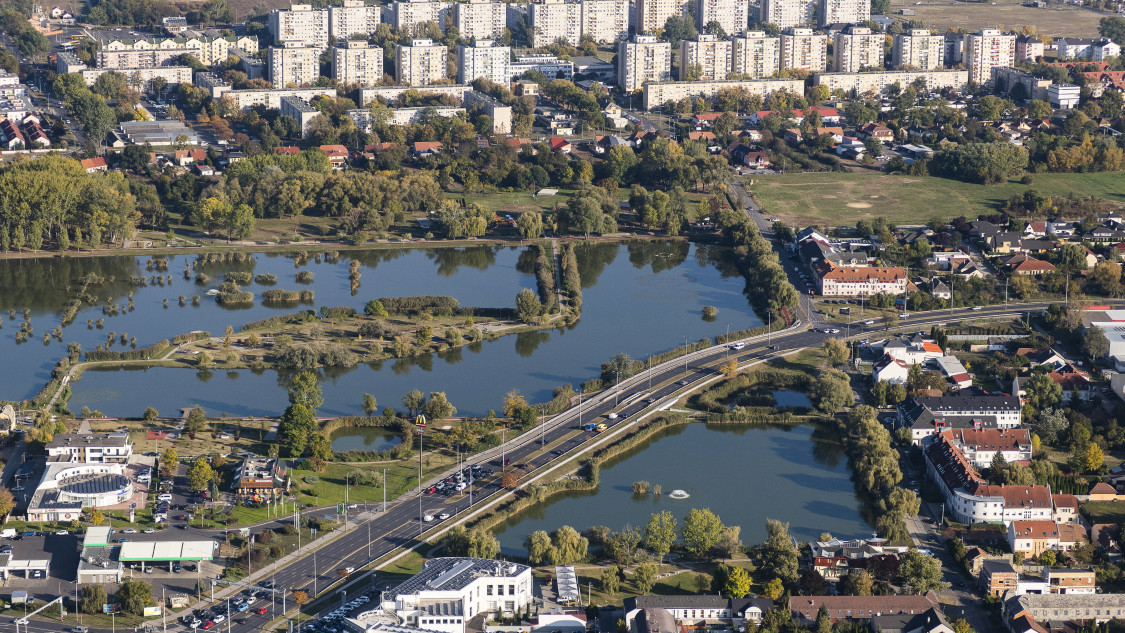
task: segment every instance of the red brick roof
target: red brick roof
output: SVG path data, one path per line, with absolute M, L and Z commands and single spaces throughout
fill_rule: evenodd
M 1116 495 L 1117 493 L 1113 487 L 1104 482 L 1099 482 L 1090 488 L 1089 494 L 1106 495 L 1104 494 L 1112 495 Z
M 1014 429 L 949 429 L 942 431 L 943 435 L 964 445 L 987 450 L 1018 450 L 1022 446 L 1031 446 L 1030 432 L 1026 429 L 1018 428 Z
M 1013 272 L 1051 271 L 1055 270 L 1055 266 L 1049 262 L 1039 260 L 1032 258 L 1028 258 L 1018 264 L 1012 268 Z
M 81 162 L 82 167 L 88 170 L 98 168 L 103 168 L 108 167 L 104 157 L 99 157 L 84 159 Z
M 845 283 L 873 282 L 880 283 L 894 283 L 904 279 L 906 275 L 905 269 L 901 267 L 855 267 L 833 266 L 830 270 L 821 275 L 822 279 Z
M 1076 512 L 1078 511 L 1079 503 L 1075 495 L 1069 494 L 1053 494 L 1052 499 L 1053 503 L 1056 508 L 1070 508 Z
M 1054 521 L 1040 520 L 1033 521 L 1013 521 L 1011 525 L 1013 531 L 1017 537 L 1044 538 L 1058 538 L 1059 534 L 1057 525 Z
M 293 146 L 288 146 L 280 147 L 273 147 L 273 151 L 275 154 L 279 154 L 294 155 L 299 154 L 300 148 Z

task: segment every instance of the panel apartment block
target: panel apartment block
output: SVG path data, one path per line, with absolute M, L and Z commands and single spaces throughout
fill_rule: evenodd
M 750 31 L 741 36 L 732 37 L 732 72 L 745 78 L 754 79 L 773 76 L 780 68 L 780 38 L 767 36 L 763 31 Z
M 470 0 L 466 2 L 458 2 L 453 5 L 454 24 L 463 38 L 470 39 L 475 38 L 489 40 L 499 38 L 506 25 L 507 4 L 500 2 L 493 2 L 489 0 Z
M 396 81 L 401 84 L 412 85 L 426 85 L 447 78 L 447 69 L 448 49 L 442 44 L 434 44 L 432 40 L 424 39 L 413 40 L 409 46 L 396 45 Z
M 783 29 L 800 26 L 806 22 L 808 11 L 808 0 L 760 0 L 758 22 L 773 24 Z
M 827 66 L 827 36 L 815 33 L 809 28 L 791 28 L 783 31 L 780 37 L 781 55 L 781 69 L 803 69 L 812 72 L 823 72 Z
M 658 41 L 656 37 L 651 35 L 635 35 L 632 41 L 620 42 L 618 56 L 618 84 L 625 92 L 633 92 L 640 89 L 647 82 L 658 82 L 671 80 L 671 43 Z
M 367 41 L 352 40 L 339 42 L 332 52 L 332 77 L 342 85 L 376 86 L 383 77 L 383 48 L 370 46 Z
M 697 28 L 700 33 L 704 32 L 705 27 L 712 22 L 717 22 L 728 36 L 740 34 L 746 31 L 749 25 L 750 7 L 750 0 L 696 0 L 696 9 L 695 13 Z
M 580 42 L 582 25 L 582 5 L 578 2 L 568 2 L 564 0 L 544 0 L 540 2 L 532 3 L 529 7 L 529 24 L 533 31 L 532 46 L 537 48 L 546 46 L 561 40 L 573 46 L 577 46 Z
M 328 8 L 329 18 L 329 35 L 333 36 L 338 40 L 348 39 L 357 34 L 361 34 L 365 37 L 369 34 L 374 32 L 381 21 L 381 7 L 373 4 L 369 5 L 362 0 L 343 0 L 343 6 L 332 6 Z
M 996 29 L 983 29 L 977 33 L 965 34 L 964 39 L 963 61 L 969 72 L 969 81 L 981 85 L 989 83 L 991 79 L 991 68 L 999 66 L 1013 66 L 1015 57 L 1015 35 L 1007 35 Z
M 155 67 L 166 65 L 174 61 L 183 54 L 191 54 L 208 66 L 226 61 L 229 52 L 235 49 L 242 49 L 249 53 L 255 53 L 259 50 L 257 36 L 232 36 L 211 38 L 112 39 L 100 41 L 101 47 L 97 53 L 97 67 L 104 69 L 125 69 Z
M 635 31 L 639 34 L 650 34 L 663 29 L 668 18 L 674 16 L 683 16 L 688 14 L 688 8 L 693 0 L 640 0 L 636 0 L 636 8 Z
M 270 79 L 275 88 L 283 88 L 293 86 L 298 87 L 313 84 L 320 75 L 320 48 L 308 46 L 298 46 L 290 44 L 284 47 L 269 47 L 269 57 Z
M 832 24 L 842 23 L 847 24 L 857 24 L 871 19 L 870 4 L 869 0 L 819 0 L 817 20 L 818 25 L 822 27 Z
M 852 73 L 815 73 L 813 80 L 814 85 L 823 85 L 833 92 L 838 90 L 847 93 L 863 94 L 869 92 L 885 95 L 893 85 L 897 84 L 901 87 L 907 86 L 918 80 L 924 81 L 928 90 L 939 90 L 945 87 L 951 87 L 959 91 L 964 91 L 968 82 L 968 70 L 959 70 L 936 69 L 925 71 L 883 71 Z
M 872 33 L 870 28 L 851 25 L 835 35 L 833 51 L 833 72 L 858 72 L 864 69 L 882 68 L 884 64 L 884 44 L 885 38 L 882 33 Z
M 674 102 L 687 98 L 693 99 L 697 97 L 712 99 L 723 89 L 737 89 L 746 90 L 749 94 L 765 97 L 779 90 L 798 94 L 803 94 L 804 81 L 799 79 L 757 79 L 752 80 L 701 81 L 681 82 L 652 82 L 644 85 L 643 106 L 646 110 L 652 110 L 670 101 Z
M 596 43 L 612 43 L 627 39 L 629 32 L 630 0 L 581 0 L 581 31 L 582 35 L 591 37 Z
M 462 84 L 471 84 L 475 79 L 482 77 L 501 85 L 507 85 L 510 79 L 510 73 L 509 69 L 511 53 L 510 47 L 495 45 L 489 40 L 478 40 L 475 46 L 460 46 L 458 50 L 458 82 Z
M 446 16 L 451 12 L 452 2 L 429 0 L 413 0 L 405 1 L 401 0 L 394 2 L 391 13 L 393 26 L 397 29 L 404 29 L 412 33 L 416 25 L 425 22 L 435 22 L 444 32 Z
M 279 9 L 271 11 L 269 15 L 269 30 L 276 44 L 281 45 L 292 43 L 296 45 L 316 47 L 323 49 L 328 48 L 329 30 L 329 15 L 327 9 L 314 9 L 308 4 L 293 4 L 289 10 Z
M 725 79 L 731 67 L 732 45 L 731 41 L 718 39 L 715 35 L 699 34 L 696 40 L 682 40 L 680 46 L 679 69 L 679 81 L 698 80 L 712 81 Z M 701 72 L 700 76 L 694 77 L 690 76 L 696 64 Z
M 896 68 L 908 67 L 921 70 L 941 69 L 944 65 L 945 53 L 945 39 L 943 35 L 935 35 L 927 29 L 913 29 L 907 32 L 894 35 L 892 58 L 892 66 Z

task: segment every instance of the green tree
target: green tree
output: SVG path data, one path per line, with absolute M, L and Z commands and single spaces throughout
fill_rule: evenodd
M 410 391 L 403 396 L 403 404 L 407 409 L 410 416 L 414 416 L 416 412 L 420 411 L 425 403 L 425 395 L 419 390 L 415 389 Z
M 586 558 L 588 550 L 588 539 L 582 536 L 572 527 L 564 525 L 552 534 L 551 563 L 557 565 L 573 565 L 582 561 Z
M 126 579 L 119 586 L 116 596 L 124 612 L 139 616 L 143 615 L 144 608 L 153 603 L 151 586 L 146 582 L 133 579 Z
M 388 316 L 388 314 L 382 302 L 375 300 L 370 300 L 365 305 L 364 310 L 364 314 L 368 316 L 384 318 Z
M 643 545 L 658 557 L 658 561 L 662 564 L 664 556 L 669 552 L 677 536 L 677 527 L 678 521 L 670 511 L 665 510 L 658 513 L 653 513 L 643 531 Z
M 206 416 L 205 410 L 196 404 L 189 412 L 184 429 L 189 436 L 194 439 L 195 435 L 203 431 L 205 426 Z
M 518 317 L 522 322 L 530 324 L 537 322 L 543 311 L 543 307 L 536 293 L 530 289 L 524 287 L 518 294 L 516 300 L 516 312 Z
M 553 545 L 550 536 L 546 531 L 538 530 L 529 535 L 525 541 L 525 548 L 528 554 L 528 561 L 533 565 L 540 565 L 554 557 L 552 551 Z
M 82 587 L 82 595 L 79 606 L 79 610 L 83 613 L 90 615 L 103 612 L 103 606 L 108 603 L 108 597 L 105 590 L 101 585 L 95 584 L 89 584 Z
M 309 410 L 314 416 L 316 411 L 323 403 L 323 397 L 316 372 L 304 371 L 292 376 L 288 390 L 288 396 L 290 405 L 301 405 Z
M 278 443 L 284 448 L 286 457 L 299 457 L 303 455 L 308 447 L 311 435 L 316 432 L 317 426 L 313 413 L 304 404 L 292 404 L 284 411 L 278 426 Z
M 170 478 L 174 476 L 176 471 L 178 456 L 177 451 L 172 447 L 168 447 L 163 452 L 160 458 L 160 470 L 162 475 L 166 478 Z
M 445 392 L 430 392 L 428 400 L 423 408 L 423 412 L 429 420 L 439 420 L 451 417 L 455 415 L 458 410 L 448 401 Z
M 751 585 L 751 578 L 747 570 L 741 567 L 732 567 L 727 575 L 726 581 L 723 587 L 722 594 L 729 598 L 741 599 L 750 593 Z
M 1092 473 L 1096 473 L 1101 469 L 1104 464 L 1104 453 L 1100 447 L 1092 441 L 1086 448 L 1083 454 L 1083 459 L 1086 472 Z
M 0 517 L 6 516 L 12 511 L 15 506 L 15 500 L 13 495 L 8 488 L 0 488 Z
M 532 211 L 525 211 L 516 219 L 516 227 L 520 234 L 522 239 L 535 239 L 541 236 L 543 232 L 543 221 L 540 213 Z
M 851 571 L 841 579 L 839 591 L 842 595 L 863 596 L 870 596 L 872 593 L 874 582 L 870 575 L 865 570 Z
M 1110 39 L 1121 46 L 1125 46 L 1125 18 L 1117 16 L 1107 16 L 1101 18 L 1099 21 L 1098 31 L 1102 36 Z
M 490 533 L 478 526 L 469 531 L 468 535 L 469 541 L 469 545 L 467 555 L 476 558 L 493 559 L 498 556 L 500 549 L 499 541 Z
M 826 413 L 835 413 L 854 404 L 854 396 L 847 375 L 837 370 L 830 369 L 821 373 L 814 381 L 808 393 L 818 409 Z
M 923 554 L 914 549 L 910 549 L 900 556 L 899 572 L 904 582 L 909 585 L 915 594 L 923 595 L 930 591 L 938 592 L 946 588 L 950 585 L 942 581 L 942 575 L 941 564 L 937 559 Z
M 633 580 L 638 592 L 642 594 L 646 594 L 651 590 L 655 583 L 658 570 L 657 566 L 653 563 L 649 562 L 644 562 L 637 565 L 633 574 Z
M 767 530 L 767 537 L 761 549 L 760 567 L 767 569 L 787 583 L 795 582 L 797 578 L 797 571 L 798 553 L 789 532 L 789 524 L 767 518 L 766 524 Z
M 848 349 L 844 343 L 839 339 L 835 338 L 827 338 L 822 346 L 825 353 L 829 364 L 833 366 L 837 366 L 846 362 L 850 354 Z
M 615 595 L 620 588 L 621 574 L 621 568 L 615 565 L 607 568 L 602 572 L 600 579 L 600 587 L 603 592 L 610 596 Z
M 159 415 L 157 409 L 150 407 L 146 407 L 143 414 L 143 419 L 146 421 L 152 421 L 156 420 Z
M 685 39 L 690 40 L 695 39 L 698 34 L 693 19 L 687 16 L 675 15 L 670 17 L 665 21 L 662 37 L 663 40 L 671 43 L 674 48 L 678 46 L 680 41 Z
M 765 596 L 775 601 L 779 599 L 784 592 L 784 584 L 781 579 L 775 577 L 767 583 L 762 593 Z
M 701 558 L 708 556 L 712 547 L 717 544 L 722 533 L 723 525 L 719 517 L 708 509 L 700 509 L 692 508 L 683 521 L 681 532 L 685 547 L 696 557 Z
M 378 411 L 377 401 L 374 395 L 367 393 L 363 394 L 362 404 L 364 413 L 369 417 Z
M 1088 329 L 1083 338 L 1082 348 L 1089 358 L 1095 360 L 1102 358 L 1108 355 L 1109 351 L 1109 341 L 1102 328 L 1097 326 L 1093 326 Z
M 1039 564 L 1048 567 L 1054 567 L 1057 561 L 1057 556 L 1055 550 L 1046 549 L 1039 555 L 1038 560 Z
M 215 474 L 211 466 L 205 458 L 199 457 L 193 462 L 188 471 L 188 478 L 189 488 L 194 491 L 204 491 L 208 489 L 210 484 L 215 478 Z
M 975 633 L 974 630 L 965 618 L 958 618 L 952 622 L 953 629 L 954 633 Z
M 1058 405 L 1062 399 L 1062 387 L 1057 383 L 1046 373 L 1035 373 L 1024 385 L 1027 404 L 1038 410 Z
M 325 461 L 332 461 L 334 454 L 330 441 L 324 434 L 317 431 L 314 431 L 308 434 L 308 445 L 306 451 L 309 457 Z

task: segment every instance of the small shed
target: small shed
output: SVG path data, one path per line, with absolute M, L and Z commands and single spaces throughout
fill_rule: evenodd
M 13 604 L 26 604 L 28 601 L 28 592 L 24 590 L 19 590 L 12 593 L 11 602 Z

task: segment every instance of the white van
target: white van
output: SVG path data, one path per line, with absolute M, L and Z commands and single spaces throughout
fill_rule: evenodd
M 169 493 L 164 493 L 159 495 L 158 494 L 157 500 L 160 501 L 168 501 L 168 502 L 172 501 L 173 496 Z
M 15 529 L 8 528 L 10 529 L 3 529 L 0 533 L 0 538 L 8 539 L 13 538 L 18 535 Z

